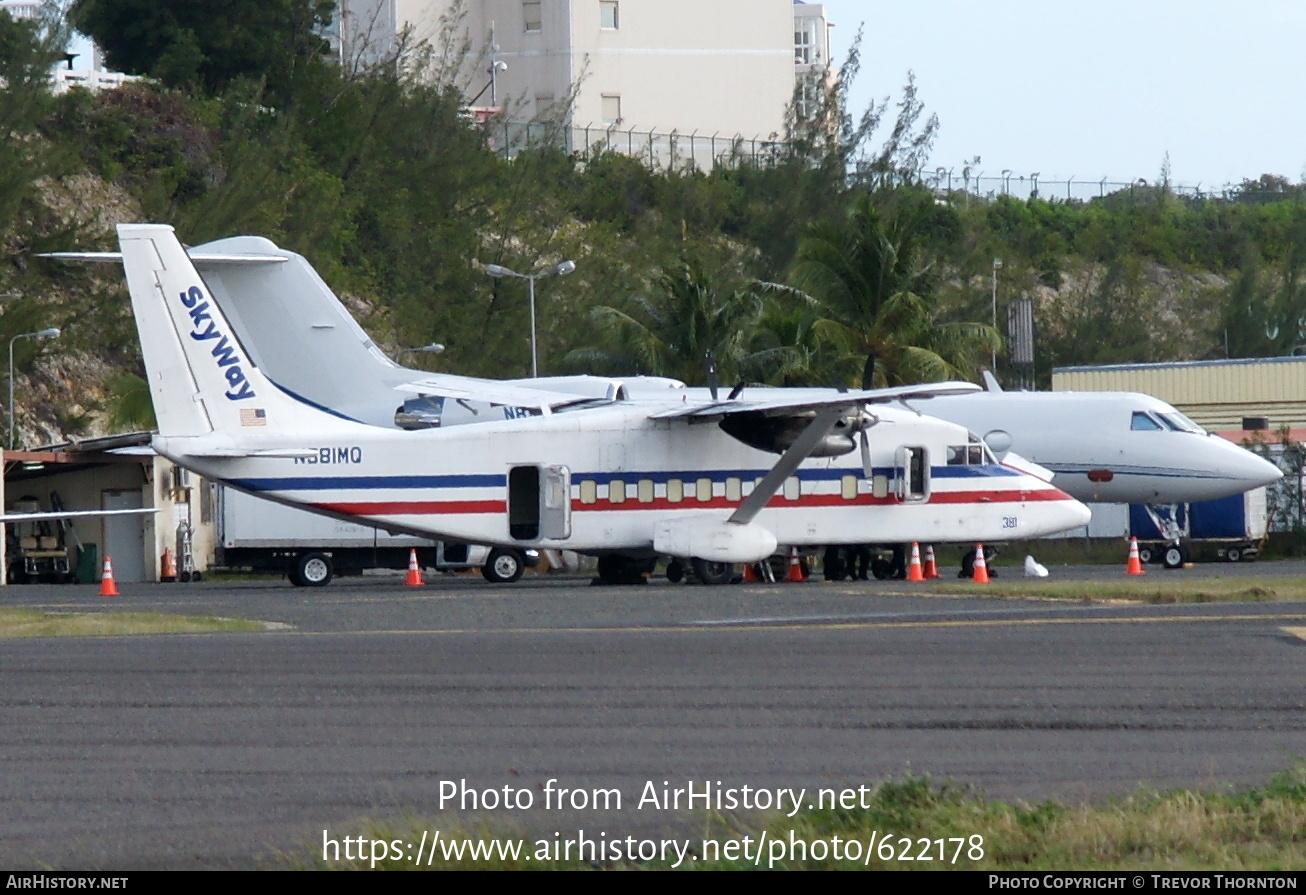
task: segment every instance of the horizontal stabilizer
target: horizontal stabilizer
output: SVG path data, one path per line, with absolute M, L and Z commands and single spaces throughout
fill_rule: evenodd
M 287 262 L 288 258 L 271 255 L 187 252 L 190 259 L 198 265 L 249 265 L 282 263 Z M 120 263 L 122 259 L 122 252 L 56 252 L 40 254 L 39 257 L 67 261 L 76 261 L 98 263 Z

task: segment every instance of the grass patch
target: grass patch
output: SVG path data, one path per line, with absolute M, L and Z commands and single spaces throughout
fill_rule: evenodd
M 137 634 L 178 633 L 201 633 L 225 631 L 255 631 L 264 629 L 263 623 L 251 620 L 154 613 L 53 613 L 21 609 L 0 609 L 0 638 L 80 636 L 113 636 Z
M 1230 794 L 1145 791 L 1101 805 L 1068 805 L 1053 801 L 1034 804 L 993 800 L 970 788 L 914 776 L 869 787 L 854 807 L 803 810 L 793 819 L 778 814 L 741 822 L 715 815 L 704 818 L 699 834 L 644 835 L 645 841 L 678 838 L 689 854 L 680 869 L 757 869 L 752 855 L 726 857 L 725 842 L 767 842 L 759 866 L 780 869 L 1143 870 L 1283 870 L 1306 866 L 1306 764 L 1300 764 L 1262 786 Z M 428 841 L 439 830 L 439 843 L 462 846 L 462 857 L 451 857 L 438 847 L 428 869 L 668 869 L 672 861 L 614 859 L 589 861 L 574 855 L 559 861 L 544 853 L 558 841 L 553 832 L 533 835 L 503 822 L 468 825 L 450 815 L 437 820 L 409 818 L 395 825 L 363 820 L 354 829 L 330 831 L 339 842 L 347 835 L 370 853 L 387 852 L 373 869 L 417 869 L 412 860 L 425 831 Z M 314 869 L 372 869 L 371 859 L 353 860 L 322 860 L 321 843 L 315 843 L 299 866 Z M 497 850 L 510 841 L 520 844 L 517 856 L 470 856 L 471 843 Z M 586 836 L 598 841 L 601 830 L 585 825 Z M 805 843 L 805 854 L 793 854 L 790 843 Z M 613 830 L 603 842 L 626 838 Z M 576 831 L 561 830 L 562 837 L 576 837 Z M 899 860 L 904 851 L 915 859 Z M 774 850 L 783 842 L 785 855 Z
M 999 578 L 987 585 L 965 584 L 949 584 L 938 587 L 938 593 L 996 597 L 1060 599 L 1071 601 L 1128 601 L 1146 604 L 1194 604 L 1220 602 L 1306 601 L 1306 579 L 1288 579 L 1214 578 L 1164 581 L 1158 577 L 1124 578 L 1118 582 L 1029 580 L 1007 581 Z

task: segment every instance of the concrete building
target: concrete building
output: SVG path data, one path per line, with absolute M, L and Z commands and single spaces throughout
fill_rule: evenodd
M 337 24 L 339 50 L 343 63 L 378 60 L 395 50 L 396 36 L 409 27 L 413 38 L 441 46 L 441 28 L 456 8 L 465 12 L 455 31 L 464 36 L 468 101 L 474 106 L 499 108 L 507 121 L 555 121 L 573 129 L 573 144 L 588 142 L 574 132 L 585 130 L 594 139 L 607 132 L 614 148 L 634 148 L 636 133 L 719 138 L 726 147 L 732 139 L 763 141 L 778 139 L 784 132 L 785 112 L 801 79 L 824 79 L 830 69 L 829 24 L 823 5 L 780 0 L 457 0 L 343 0 Z

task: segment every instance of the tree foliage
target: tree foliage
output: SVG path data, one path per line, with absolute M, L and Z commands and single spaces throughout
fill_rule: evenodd
M 273 96 L 284 100 L 291 95 L 295 82 L 306 70 L 321 66 L 327 47 L 318 30 L 330 22 L 335 4 L 329 0 L 189 0 L 180 3 L 163 0 L 75 0 L 68 14 L 76 29 L 92 37 L 104 49 L 108 65 L 115 70 L 152 77 L 173 88 L 198 88 L 218 94 L 239 79 L 264 80 Z

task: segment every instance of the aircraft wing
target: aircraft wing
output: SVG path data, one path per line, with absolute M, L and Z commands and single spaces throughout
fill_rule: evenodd
M 699 402 L 682 402 L 681 405 L 650 414 L 651 419 L 715 419 L 742 413 L 759 413 L 766 416 L 792 416 L 834 407 L 851 407 L 877 403 L 886 403 L 982 391 L 972 383 L 954 381 L 947 382 L 848 392 L 825 392 L 819 396 L 806 389 L 799 395 L 786 395 L 784 389 L 768 389 L 761 398 L 752 399 Z
M 129 508 L 112 510 L 77 510 L 53 511 L 30 513 L 8 513 L 0 514 L 0 523 L 12 523 L 44 521 L 83 517 L 110 516 L 136 514 L 152 514 L 160 511 L 156 508 Z
M 502 381 L 466 377 L 450 374 L 437 374 L 395 386 L 396 390 L 416 394 L 431 395 L 517 407 L 544 409 L 581 400 L 586 400 L 589 396 L 565 392 L 551 391 L 507 383 Z

